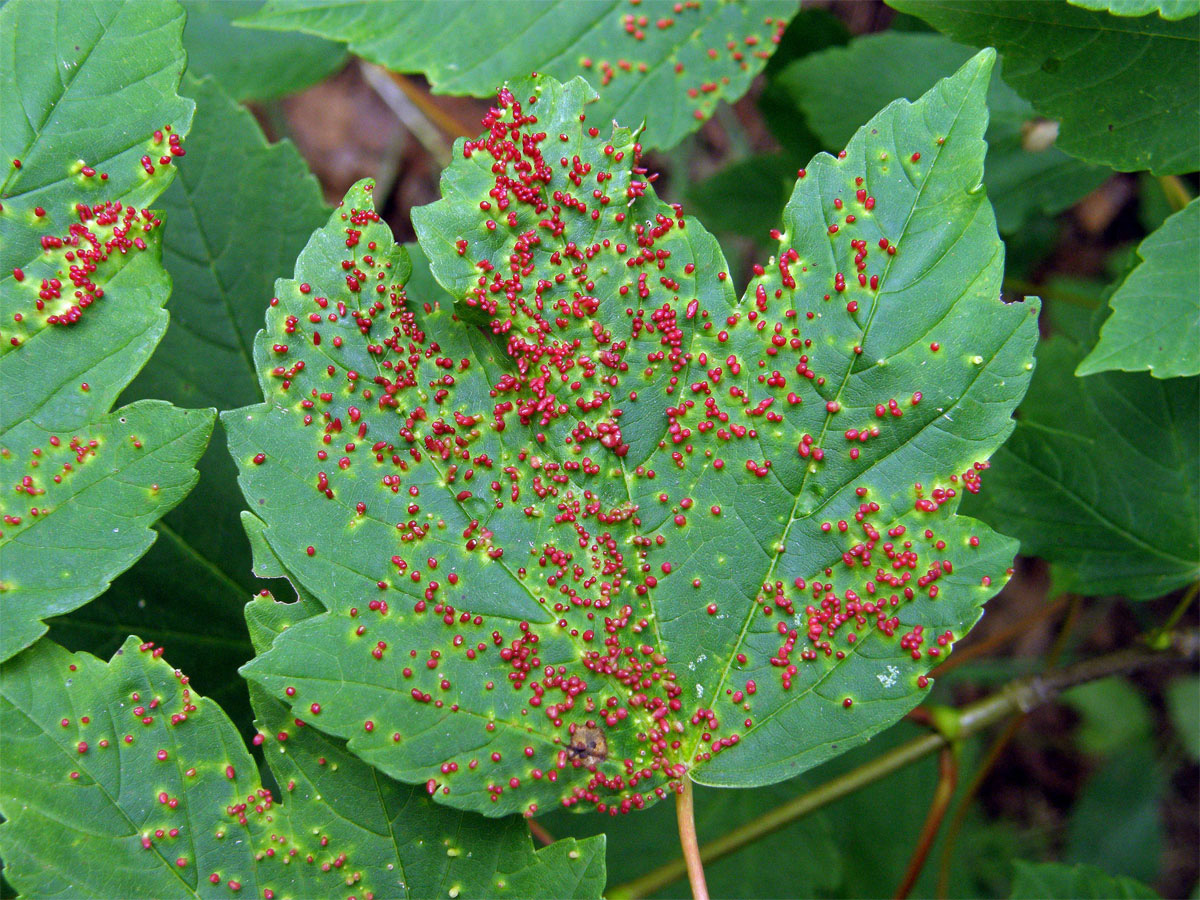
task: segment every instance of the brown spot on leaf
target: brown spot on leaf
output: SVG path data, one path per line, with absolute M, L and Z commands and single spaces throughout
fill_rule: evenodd
M 608 759 L 608 747 L 606 734 L 604 730 L 590 721 L 583 725 L 573 727 L 572 739 L 569 748 L 570 757 L 577 766 L 592 767 Z

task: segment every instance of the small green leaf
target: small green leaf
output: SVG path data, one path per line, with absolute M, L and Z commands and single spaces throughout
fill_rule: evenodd
M 914 104 L 894 103 L 858 133 L 840 159 L 821 155 L 808 166 L 785 213 L 777 252 L 738 303 L 714 239 L 652 193 L 629 129 L 591 126 L 587 84 L 542 78 L 502 92 L 480 140 L 459 145 L 437 203 L 414 211 L 414 224 L 440 288 L 434 290 L 373 209 L 371 184 L 359 184 L 299 257 L 294 280 L 280 282 L 254 350 L 267 403 L 223 415 L 244 494 L 271 550 L 326 610 L 291 627 L 242 671 L 294 708 L 320 703 L 318 727 L 394 778 L 437 785 L 437 800 L 493 815 L 583 804 L 628 811 L 664 797 L 685 771 L 702 783 L 743 786 L 777 782 L 862 742 L 921 700 L 926 672 L 968 630 L 1005 577 L 1016 544 L 953 512 L 1002 438 L 1031 372 L 1037 305 L 999 302 L 1003 252 L 981 182 L 991 52 L 982 53 Z
M 75 203 L 117 198 L 132 206 L 147 206 L 169 183 L 175 167 L 157 164 L 168 144 L 155 133 L 171 128 L 178 135 L 186 134 L 195 106 L 175 93 L 186 60 L 180 40 L 185 17 L 177 2 L 105 2 L 82 0 L 68 4 L 13 0 L 0 9 L 0 97 L 0 113 L 0 274 L 27 262 L 38 239 L 45 233 L 63 234 L 76 220 Z M 139 160 L 148 155 L 154 174 L 148 174 Z
M 1112 876 L 1101 869 L 1087 865 L 1066 865 L 1058 863 L 1031 863 L 1019 860 L 1014 863 L 1016 875 L 1011 900 L 1159 900 L 1159 895 L 1148 887 L 1130 878 Z
M 1200 576 L 1200 506 L 1194 474 L 1200 466 L 1198 384 L 1195 379 L 1157 380 L 1143 374 L 1104 373 L 1080 379 L 1072 375 L 1086 349 L 1066 336 L 1055 336 L 1041 345 L 1038 365 L 1029 394 L 1019 411 L 1016 432 L 995 456 L 986 489 L 968 504 L 968 511 L 1022 541 L 1022 552 L 1060 564 L 1064 580 L 1055 587 L 1090 595 L 1124 594 L 1137 600 L 1160 596 Z
M 771 131 L 785 154 L 796 159 L 797 167 L 821 150 L 821 145 L 802 116 L 795 115 L 795 107 L 787 91 L 779 81 L 778 74 L 795 61 L 826 48 L 845 44 L 852 38 L 846 25 L 829 10 L 818 8 L 804 8 L 793 18 L 764 70 L 765 82 L 758 97 L 757 105 Z
M 1042 115 L 1062 123 L 1057 146 L 1074 157 L 1126 171 L 1149 169 L 1158 175 L 1190 172 L 1200 168 L 1200 81 L 1194 75 L 1200 67 L 1200 29 L 1193 18 L 1171 22 L 1157 16 L 1126 18 L 1043 0 L 888 0 L 893 7 L 918 16 L 958 41 L 978 46 L 994 46 L 1005 56 L 1004 79 Z
M 46 639 L 0 668 L 0 726 L 5 736 L 5 777 L 0 793 L 0 845 L 11 884 L 28 896 L 117 897 L 228 897 L 231 891 L 258 898 L 359 896 L 396 897 L 599 897 L 604 882 L 603 839 L 567 840 L 535 853 L 524 823 L 517 818 L 494 822 L 437 807 L 415 789 L 384 779 L 313 728 L 300 728 L 283 706 L 259 691 L 253 696 L 267 757 L 281 797 L 262 786 L 255 763 L 221 708 L 189 687 L 188 678 L 159 658 L 160 651 L 131 637 L 108 664 L 86 653 L 71 654 Z M 250 606 L 252 625 L 257 607 L 273 602 L 264 598 Z
M 346 49 L 337 43 L 295 33 L 271 34 L 256 33 L 234 26 L 233 20 L 255 14 L 263 5 L 262 0 L 181 0 L 188 17 L 183 38 L 188 57 L 188 74 L 198 79 L 211 74 L 225 92 L 237 100 L 267 100 L 299 92 L 321 81 L 341 68 L 347 59 Z
M 491 97 L 501 83 L 538 72 L 564 81 L 581 75 L 596 85 L 601 97 L 592 117 L 598 122 L 650 122 L 649 146 L 672 147 L 712 115 L 719 100 L 736 101 L 765 64 L 798 5 L 797 0 L 757 0 L 753 3 L 705 2 L 680 4 L 670 0 L 648 0 L 634 7 L 618 0 L 581 3 L 576 0 L 530 0 L 517 7 L 488 0 L 407 0 L 357 5 L 331 0 L 270 0 L 258 14 L 238 23 L 251 27 L 302 32 L 348 43 L 351 52 L 394 71 L 422 73 L 438 93 Z
M 1113 370 L 1135 371 L 1148 370 L 1156 379 L 1200 374 L 1200 268 L 1197 264 L 1197 249 L 1200 244 L 1200 198 L 1169 218 L 1138 247 L 1140 262 L 1111 297 L 1112 316 L 1103 324 L 1098 343 L 1077 367 L 1076 374 L 1082 376 Z
M 1200 14 L 1200 0 L 1067 0 L 1072 5 L 1092 10 L 1102 10 L 1118 16 L 1135 17 L 1156 13 L 1164 19 L 1179 20 Z
M 887 32 L 857 38 L 844 48 L 833 48 L 808 56 L 785 69 L 777 78 L 827 147 L 841 147 L 871 112 L 898 97 L 915 99 L 970 58 L 973 51 L 938 34 Z M 1054 125 L 1038 122 L 1032 107 L 998 77 L 992 78 L 988 99 L 990 122 L 986 137 L 988 148 L 984 177 L 1002 234 L 1018 231 L 1033 214 L 1057 214 L 1097 187 L 1111 175 L 1111 171 L 1073 159 L 1054 146 Z M 846 72 L 871 71 L 870 79 L 846 78 Z M 1038 129 L 1052 129 L 1044 138 Z

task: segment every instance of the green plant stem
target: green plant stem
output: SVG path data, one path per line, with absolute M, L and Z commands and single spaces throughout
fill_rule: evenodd
M 904 900 L 908 897 L 920 874 L 952 800 L 957 786 L 958 778 L 957 752 L 953 746 L 947 745 L 942 748 L 939 755 L 939 777 L 928 813 L 904 876 L 895 896 L 897 900 Z
M 1130 649 L 1090 659 L 1051 673 L 1017 679 L 991 695 L 958 710 L 959 740 L 966 739 L 1019 712 L 1027 712 L 1049 701 L 1069 687 L 1111 675 L 1157 665 L 1195 659 L 1200 652 L 1200 631 L 1175 634 L 1170 646 L 1160 651 Z M 818 809 L 844 797 L 948 745 L 949 741 L 940 734 L 933 733 L 916 738 L 786 803 L 700 847 L 699 862 L 708 864 L 731 854 Z M 687 874 L 687 863 L 680 857 L 642 876 L 608 890 L 610 900 L 642 898 L 662 889 Z
M 676 797 L 678 824 L 683 857 L 694 900 L 709 900 L 695 824 L 694 809 L 694 794 L 691 778 L 685 775 L 682 780 L 682 786 Z
M 1010 719 L 1004 729 L 990 746 L 982 762 L 974 774 L 957 807 L 947 832 L 947 836 L 942 848 L 935 895 L 940 899 L 948 897 L 950 868 L 952 852 L 972 801 L 1000 758 L 1004 750 L 1028 718 L 1025 713 L 1018 713 Z
M 439 166 L 444 168 L 449 164 L 451 156 L 451 142 L 444 137 L 440 129 L 397 83 L 384 68 L 363 62 L 359 64 L 364 79 L 402 124 L 425 149 Z
M 1158 178 L 1159 183 L 1171 208 L 1175 211 L 1182 210 L 1192 199 L 1189 189 L 1179 176 L 1172 175 L 1165 175 Z
M 421 89 L 416 86 L 409 77 L 393 72 L 389 72 L 392 79 L 419 110 L 431 121 L 435 124 L 453 141 L 459 138 L 475 138 L 480 129 L 471 127 L 440 107 Z
M 529 819 L 528 824 L 531 835 L 540 843 L 544 846 L 549 846 L 556 841 L 552 834 L 534 819 Z
M 1170 632 L 1177 624 L 1200 592 L 1200 582 L 1196 582 L 1190 586 L 1172 612 L 1162 627 L 1163 632 Z

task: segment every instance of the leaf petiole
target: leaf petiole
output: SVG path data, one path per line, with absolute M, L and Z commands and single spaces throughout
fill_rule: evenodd
M 1200 652 L 1200 632 L 1177 632 L 1169 646 L 1157 650 L 1129 649 L 1087 659 L 1053 672 L 1016 679 L 994 693 L 961 708 L 959 715 L 962 741 L 1018 713 L 1025 713 L 1054 699 L 1060 692 L 1078 684 L 1156 665 L 1194 661 Z M 803 817 L 945 747 L 948 742 L 942 734 L 932 733 L 912 739 L 872 760 L 793 799 L 703 845 L 697 862 L 713 863 Z M 675 859 L 633 880 L 607 890 L 609 900 L 631 900 L 653 894 L 685 875 L 685 859 Z
M 705 900 L 709 898 L 696 831 L 694 812 L 694 795 L 691 778 L 685 775 L 682 779 L 682 785 L 676 796 L 677 815 L 681 845 L 694 900 Z

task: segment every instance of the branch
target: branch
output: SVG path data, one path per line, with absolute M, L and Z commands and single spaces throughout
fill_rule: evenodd
M 928 813 L 904 876 L 895 896 L 897 900 L 905 900 L 916 883 L 949 807 L 957 786 L 958 770 L 956 751 L 951 746 L 946 746 L 941 749 L 939 756 L 939 777 Z
M 1027 720 L 1027 713 L 1021 712 L 1011 718 L 1001 733 L 993 742 L 958 803 L 942 845 L 936 896 L 941 900 L 948 896 L 952 855 L 968 813 L 984 783 L 999 762 L 1004 751 L 1019 732 Z M 1082 609 L 1083 598 L 1077 594 L 1071 594 L 1068 612 L 1047 655 L 1043 672 L 1043 676 L 1055 668 Z
M 1093 658 L 1050 673 L 1018 679 L 991 695 L 961 708 L 958 712 L 957 740 L 966 739 L 1015 714 L 1028 712 L 1050 701 L 1069 687 L 1113 675 L 1159 665 L 1195 659 L 1200 653 L 1200 631 L 1178 633 L 1169 646 L 1160 651 L 1132 649 Z M 709 864 L 741 849 L 759 839 L 950 744 L 941 734 L 933 733 L 916 738 L 746 823 L 699 848 L 699 862 Z M 647 896 L 669 885 L 687 873 L 687 864 L 681 857 L 607 892 L 610 900 L 632 900 Z
M 359 65 L 364 79 L 402 124 L 417 140 L 441 168 L 448 166 L 451 156 L 451 145 L 443 136 L 438 124 L 430 120 L 425 109 L 416 104 L 400 83 L 383 68 L 360 61 Z
M 539 823 L 535 820 L 531 818 L 528 822 L 529 829 L 533 837 L 544 846 L 549 846 L 555 842 L 555 838 Z
M 1191 194 L 1185 182 L 1176 175 L 1165 175 L 1158 178 L 1159 183 L 1173 212 L 1181 210 L 1191 201 Z

